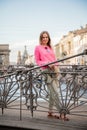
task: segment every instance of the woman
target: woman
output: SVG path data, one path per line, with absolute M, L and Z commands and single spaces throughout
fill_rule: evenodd
M 49 33 L 46 31 L 42 31 L 44 32 L 41 32 L 39 40 L 40 44 L 41 45 L 37 45 L 35 48 L 35 52 L 34 53 L 36 62 L 38 66 L 42 66 L 43 72 L 46 73 L 47 73 L 47 78 L 46 83 L 48 88 L 49 96 L 49 108 L 48 117 L 52 117 L 59 118 L 59 116 L 54 115 L 52 110 L 54 105 L 55 105 L 58 111 L 60 111 L 60 105 L 61 107 L 58 94 L 57 90 L 58 92 L 58 81 L 57 83 L 58 79 L 57 81 L 58 71 L 58 66 L 57 68 L 58 64 L 57 63 L 55 64 L 51 64 L 47 66 L 44 66 L 43 67 L 43 65 L 56 61 L 56 57 L 54 52 L 51 46 L 51 39 Z

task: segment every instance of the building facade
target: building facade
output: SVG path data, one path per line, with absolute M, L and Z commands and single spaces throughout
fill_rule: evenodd
M 55 51 L 57 58 L 58 59 L 62 59 L 66 57 L 72 56 L 76 54 L 82 53 L 86 48 L 87 50 L 87 24 L 85 27 L 81 27 L 81 29 L 73 31 L 71 31 L 66 35 L 61 38 L 58 44 L 55 45 Z M 81 56 L 79 57 L 73 58 L 65 61 L 64 64 L 70 65 L 71 64 L 79 64 L 84 65 L 82 64 L 87 64 L 87 56 Z
M 10 52 L 9 47 L 9 45 L 7 44 L 0 44 L 0 66 L 8 66 L 10 62 L 9 59 Z

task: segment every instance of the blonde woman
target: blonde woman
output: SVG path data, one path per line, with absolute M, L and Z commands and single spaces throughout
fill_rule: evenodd
M 47 72 L 48 74 L 47 73 L 47 78 L 46 82 L 49 94 L 49 106 L 48 117 L 52 117 L 59 118 L 59 116 L 55 115 L 54 116 L 53 107 L 54 106 L 56 107 L 58 111 L 60 111 L 60 107 L 61 107 L 58 94 L 58 82 L 55 82 L 59 80 L 57 80 L 58 70 L 58 64 L 52 64 L 47 66 L 42 67 L 43 72 Z M 34 51 L 35 59 L 35 60 L 38 66 L 45 65 L 45 64 L 53 62 L 57 60 L 55 55 L 54 51 L 51 46 L 51 39 L 49 33 L 46 31 L 42 31 L 44 32 L 41 32 L 39 40 L 40 44 L 35 47 L 35 53 Z M 53 73 L 51 76 L 50 73 L 51 73 L 53 72 Z

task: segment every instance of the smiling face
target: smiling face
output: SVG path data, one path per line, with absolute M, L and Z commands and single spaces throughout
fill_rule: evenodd
M 43 31 L 40 35 L 40 43 L 41 45 L 45 45 L 46 47 L 46 45 L 50 47 L 51 47 L 50 44 L 51 40 L 48 32 L 47 31 Z
M 42 36 L 42 43 L 41 41 L 42 45 L 47 45 L 47 44 L 49 40 L 49 38 L 47 34 L 45 32 Z

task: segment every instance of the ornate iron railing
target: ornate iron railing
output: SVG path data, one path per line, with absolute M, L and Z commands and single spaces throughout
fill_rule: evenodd
M 35 66 L 29 65 L 31 66 L 10 66 L 4 71 L 5 70 L 0 70 L 0 107 L 2 110 L 2 114 L 4 113 L 4 109 L 19 109 L 20 111 L 20 120 L 22 117 L 22 110 L 24 110 L 23 106 L 27 106 L 25 108 L 25 110 L 29 110 L 31 113 L 32 118 L 33 117 L 35 111 L 47 112 L 48 111 L 48 107 L 49 99 L 48 100 L 49 95 L 46 83 L 45 81 L 47 80 L 47 73 L 43 73 L 43 72 L 41 69 L 42 65 L 41 67 Z M 78 108 L 85 105 L 87 102 L 87 65 L 59 65 L 59 75 L 57 80 L 55 77 L 51 83 L 54 82 L 55 79 L 57 83 L 58 83 L 58 90 L 59 98 L 59 102 L 57 100 L 56 103 L 61 103 L 60 104 L 61 108 L 59 111 L 54 105 L 53 111 L 60 114 L 64 113 L 66 116 L 67 114 L 74 115 L 87 116 L 87 111 L 85 110 L 77 110 L 77 108 Z M 62 59 L 45 65 L 43 66 L 46 66 L 50 64 L 55 64 L 53 63 L 64 61 L 78 56 L 87 55 L 87 51 L 86 49 L 83 53 Z M 38 108 L 42 108 L 43 109 L 38 109 Z M 15 103 L 18 102 L 18 104 Z M 84 113 L 85 111 L 85 115 Z

